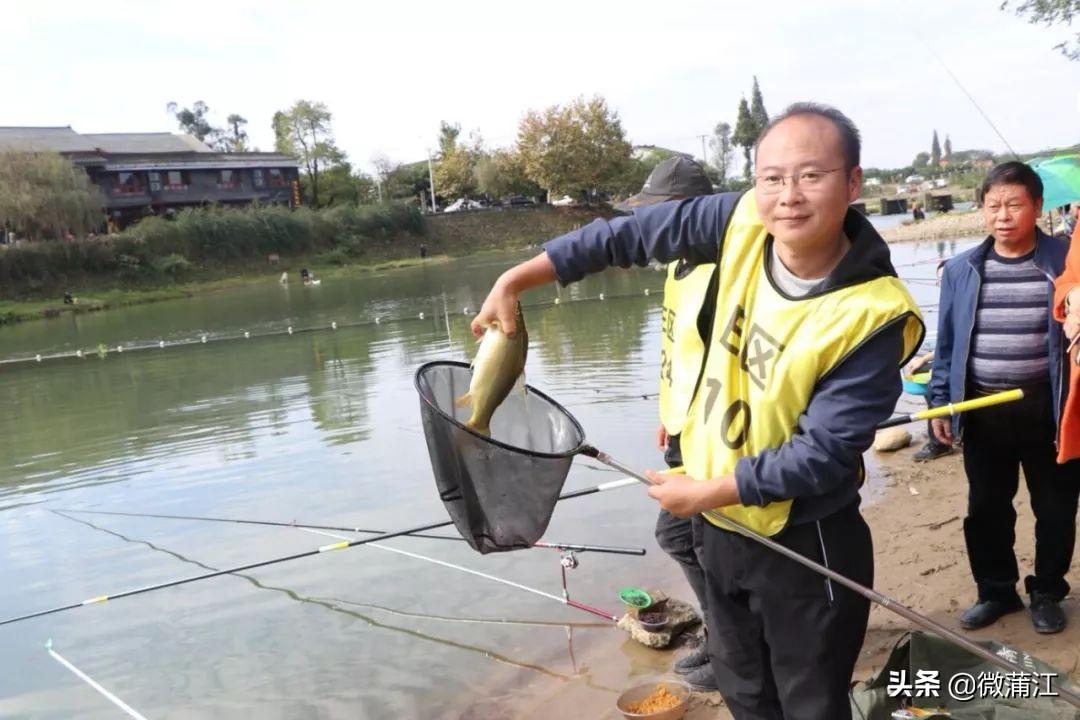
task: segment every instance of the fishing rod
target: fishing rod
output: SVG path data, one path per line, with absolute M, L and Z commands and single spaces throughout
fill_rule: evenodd
M 386 530 L 369 529 L 343 526 L 323 525 L 303 523 L 217 517 L 99 510 L 55 509 L 50 511 L 59 514 L 86 514 L 181 520 L 294 528 L 298 529 L 348 532 L 356 534 L 385 534 Z M 589 552 L 640 556 L 644 556 L 647 551 L 643 548 L 558 542 L 550 541 L 537 541 L 533 547 L 580 552 Z M 415 533 L 405 537 L 465 542 L 464 537 L 438 534 Z
M 1037 672 L 1001 657 L 944 626 L 889 597 L 857 582 L 785 546 L 714 510 L 707 510 L 701 514 L 714 524 L 740 534 L 853 591 L 883 608 L 891 611 L 920 627 L 1003 669 L 1034 679 L 1038 684 L 1045 678 Z M 591 446 L 584 446 L 582 453 L 610 466 L 650 487 L 655 484 L 651 480 L 614 460 L 607 454 Z M 1056 689 L 1059 695 L 1075 707 L 1080 707 L 1080 694 L 1067 686 L 1059 683 Z
M 316 549 L 224 569 L 123 591 L 95 596 L 81 601 L 0 620 L 2 626 L 121 598 L 129 597 L 199 581 L 310 557 L 333 551 L 342 550 L 384 540 L 446 527 L 453 524 L 453 520 L 442 520 L 384 533 L 371 537 L 333 543 L 321 546 Z M 585 496 L 634 484 L 638 480 L 624 478 L 573 491 L 563 493 L 556 500 L 560 501 Z
M 560 596 L 486 573 L 462 566 L 415 553 L 372 542 L 372 547 L 404 556 L 425 561 L 448 568 L 457 570 L 501 584 L 531 593 L 589 613 L 613 622 L 618 622 L 618 617 L 607 611 L 571 599 L 568 590 L 566 570 L 576 568 L 578 564 L 572 553 L 565 554 L 560 563 L 562 578 L 562 596 Z M 324 531 L 297 527 L 302 531 L 343 540 L 350 540 L 347 537 Z
M 562 596 L 494 575 L 443 560 L 378 543 L 369 543 L 372 548 L 455 570 L 552 600 L 617 623 L 618 617 L 611 613 L 577 601 L 570 599 L 566 576 L 567 568 L 574 569 L 579 565 L 573 550 L 565 549 L 561 550 L 560 566 L 562 573 Z M 285 525 L 301 531 L 342 540 L 351 540 L 352 538 L 313 528 Z M 67 519 L 105 532 L 123 537 L 117 533 L 71 516 L 64 511 L 54 510 L 51 511 Z M 354 532 L 345 527 L 344 532 Z

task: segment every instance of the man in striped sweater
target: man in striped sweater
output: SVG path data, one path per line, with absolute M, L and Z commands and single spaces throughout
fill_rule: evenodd
M 931 405 L 938 406 L 1015 387 L 1024 388 L 1024 400 L 973 412 L 968 416 L 932 421 L 936 439 L 950 445 L 963 429 L 963 461 L 969 484 L 969 500 L 964 532 L 971 568 L 978 590 L 978 602 L 960 616 L 962 627 L 973 629 L 989 625 L 1005 614 L 1024 608 L 1016 589 L 1019 573 L 1014 548 L 1016 514 L 1013 505 L 1022 466 L 1036 520 L 1035 573 L 1024 578 L 1034 627 L 1040 633 L 1059 633 L 1067 623 L 1060 603 L 1070 590 L 1065 578 L 1071 564 L 1076 532 L 1077 497 L 1080 492 L 1080 464 L 1056 462 L 1058 430 L 1066 389 L 1066 347 L 1060 325 L 1052 317 L 1054 281 L 1063 268 L 1067 247 L 1064 240 L 1044 235 L 1035 225 L 1042 206 L 1043 186 L 1037 174 L 1024 163 L 1008 162 L 994 168 L 983 183 L 983 211 L 990 236 L 979 246 L 946 263 L 942 284 L 937 350 L 930 387 Z

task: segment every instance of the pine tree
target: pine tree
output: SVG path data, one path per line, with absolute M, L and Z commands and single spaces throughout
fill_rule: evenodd
M 747 100 L 743 96 L 739 104 L 735 129 L 732 138 L 733 143 L 743 149 L 744 161 L 743 175 L 745 179 L 749 180 L 751 176 L 751 153 L 758 136 Z

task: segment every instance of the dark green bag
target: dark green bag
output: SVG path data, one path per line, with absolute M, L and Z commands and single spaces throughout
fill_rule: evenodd
M 1023 681 L 997 666 L 931 634 L 918 631 L 907 634 L 898 641 L 885 665 L 876 677 L 857 685 L 852 691 L 852 720 L 892 720 L 892 713 L 904 707 L 944 710 L 928 717 L 962 720 L 1080 720 L 1080 711 L 1061 698 L 1046 696 L 1048 682 L 1045 676 L 1037 686 Z M 978 643 L 991 651 L 1037 673 L 1052 674 L 1052 688 L 1055 693 L 1059 683 L 1069 680 L 1067 675 L 1025 652 L 994 642 Z M 911 688 L 912 697 L 889 697 L 889 685 Z M 967 677 L 973 678 L 973 698 L 965 699 Z M 937 682 L 937 697 L 933 696 L 935 673 Z M 958 689 L 956 698 L 950 692 L 950 686 Z M 915 697 L 921 685 L 924 697 Z

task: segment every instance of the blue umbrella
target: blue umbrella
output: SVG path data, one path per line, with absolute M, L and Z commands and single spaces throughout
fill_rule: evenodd
M 1067 204 L 1080 201 L 1080 158 L 1076 155 L 1064 155 L 1055 157 L 1030 161 L 1029 165 L 1039 174 L 1044 186 L 1044 208 L 1048 210 L 1061 207 Z

